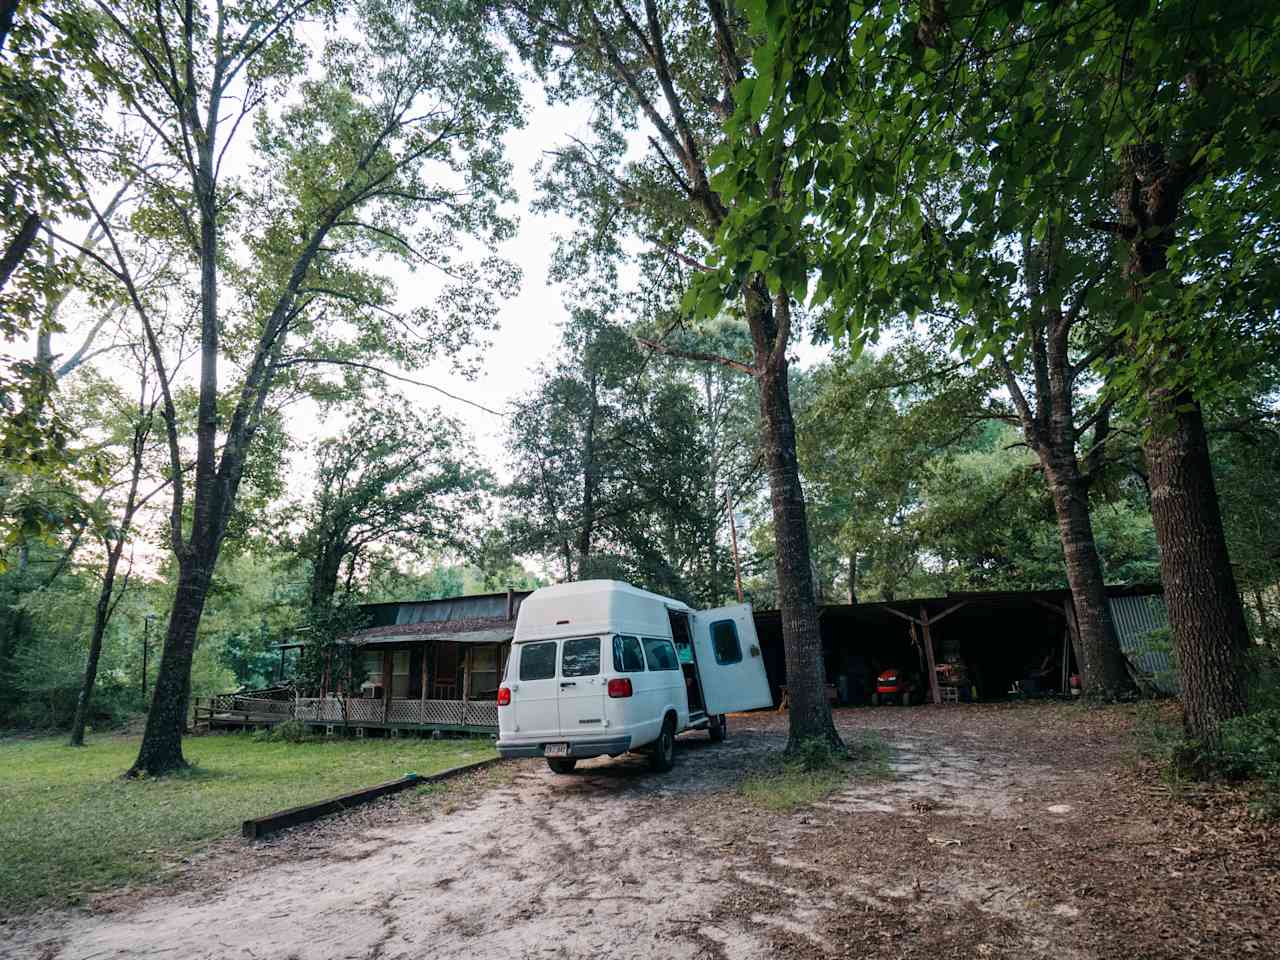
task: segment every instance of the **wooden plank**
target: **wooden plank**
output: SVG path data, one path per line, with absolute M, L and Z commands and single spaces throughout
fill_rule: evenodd
M 426 777 L 414 774 L 325 800 L 292 808 L 262 817 L 245 820 L 242 825 L 242 834 L 245 838 L 258 839 L 272 832 L 318 819 L 376 799 L 424 784 L 443 781 L 497 763 L 502 758 L 495 757 L 452 768 Z
M 922 604 L 921 611 L 921 623 L 929 676 L 930 688 L 934 704 L 941 704 L 941 694 L 938 682 L 930 625 L 927 609 Z

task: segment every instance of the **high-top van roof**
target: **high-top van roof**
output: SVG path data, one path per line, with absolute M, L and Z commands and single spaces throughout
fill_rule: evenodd
M 671 629 L 667 609 L 691 611 L 684 603 L 613 580 L 587 580 L 540 588 L 525 598 L 519 610 L 513 642 L 560 637 L 618 633 L 671 638 Z

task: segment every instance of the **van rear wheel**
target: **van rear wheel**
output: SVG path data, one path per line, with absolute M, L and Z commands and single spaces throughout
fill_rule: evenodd
M 577 760 L 574 758 L 547 758 L 547 764 L 552 771 L 557 774 L 569 774 L 575 771 Z
M 722 742 L 727 739 L 727 718 L 725 714 L 721 714 L 711 718 L 708 728 L 711 742 Z
M 649 760 L 650 769 L 656 772 L 666 772 L 672 769 L 674 762 L 674 749 L 675 721 L 669 715 L 664 722 L 659 738 L 653 745 Z

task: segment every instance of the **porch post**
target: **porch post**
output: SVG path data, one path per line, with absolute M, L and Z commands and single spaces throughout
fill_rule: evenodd
M 429 679 L 428 662 L 428 655 L 430 647 L 430 641 L 424 639 L 421 660 L 421 690 L 419 714 L 419 723 L 425 723 L 425 703 L 428 698 L 428 683 Z
M 941 704 L 941 696 L 937 677 L 935 659 L 927 606 L 921 605 L 921 620 L 923 639 L 927 661 L 931 694 L 934 704 Z
M 386 722 L 390 712 L 389 710 L 392 686 L 392 669 L 393 655 L 391 649 L 385 649 L 383 655 L 383 711 L 382 722 Z

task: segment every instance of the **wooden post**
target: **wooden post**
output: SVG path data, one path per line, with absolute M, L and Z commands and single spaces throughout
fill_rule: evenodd
M 941 696 L 938 681 L 929 618 L 926 606 L 922 605 L 921 610 L 921 621 L 925 651 L 928 669 L 931 694 L 935 704 L 941 704 Z
M 471 661 L 472 648 L 470 644 L 466 644 L 463 648 L 463 670 L 462 693 L 462 700 L 465 705 L 469 700 L 469 684 Z M 465 718 L 465 706 L 464 708 L 464 720 Z
M 390 712 L 390 703 L 392 687 L 392 664 L 393 652 L 389 649 L 385 649 L 383 655 L 383 712 L 382 721 L 386 722 Z
M 425 709 L 425 703 L 428 698 L 429 682 L 428 657 L 431 647 L 430 640 L 424 640 L 421 661 L 421 688 L 419 718 L 419 723 L 425 723 L 426 710 Z
M 514 617 L 514 591 L 512 587 L 508 587 L 506 597 L 506 617 L 507 621 L 511 621 Z

